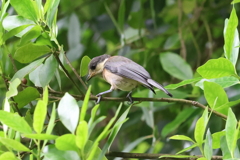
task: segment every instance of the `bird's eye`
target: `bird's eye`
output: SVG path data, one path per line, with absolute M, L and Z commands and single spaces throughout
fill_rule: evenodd
M 96 66 L 95 65 L 91 65 L 90 68 L 91 70 L 95 70 L 96 68 Z

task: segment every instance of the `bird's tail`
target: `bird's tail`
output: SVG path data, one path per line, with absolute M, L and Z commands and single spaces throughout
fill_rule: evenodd
M 167 91 L 164 87 L 155 81 L 151 79 L 147 79 L 147 82 L 151 85 L 165 92 L 165 93 L 171 97 L 172 97 L 172 94 Z

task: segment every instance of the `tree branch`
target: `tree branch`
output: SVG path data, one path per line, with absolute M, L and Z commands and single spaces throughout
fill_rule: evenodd
M 105 155 L 108 157 L 113 157 L 130 158 L 147 159 L 157 159 L 174 160 L 198 160 L 196 159 L 200 158 L 204 156 L 199 155 L 191 157 L 185 158 L 174 158 L 170 156 L 175 156 L 177 155 L 163 154 L 158 154 L 142 153 L 134 153 L 118 152 L 110 152 Z M 212 156 L 211 160 L 222 160 L 222 156 Z M 165 156 L 166 157 L 158 158 L 161 156 Z M 167 157 L 168 156 L 170 157 Z

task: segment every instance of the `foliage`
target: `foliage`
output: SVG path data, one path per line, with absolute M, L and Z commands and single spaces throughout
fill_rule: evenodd
M 215 155 L 221 155 L 223 159 L 235 160 L 240 158 L 238 145 L 239 133 L 238 110 L 239 102 L 239 63 L 238 59 L 239 47 L 238 19 L 239 1 L 234 0 L 231 5 L 229 1 L 199 0 L 180 0 L 176 1 L 142 0 L 127 1 L 123 0 L 113 1 L 109 0 L 97 1 L 89 0 L 85 1 L 53 0 L 2 0 L 0 15 L 0 75 L 0 100 L 2 105 L 0 112 L 0 121 L 2 125 L 0 133 L 0 159 L 52 159 L 108 159 L 106 152 L 114 150 L 127 152 L 154 153 L 162 153 L 173 154 L 160 157 L 195 158 L 199 160 L 209 160 Z M 88 87 L 83 79 L 86 75 L 90 58 L 103 54 L 122 55 L 132 59 L 146 68 L 154 80 L 164 84 L 175 97 L 165 99 L 168 103 L 160 102 L 166 95 L 160 91 L 156 90 L 156 95 L 142 86 L 133 93 L 133 97 L 140 97 L 145 102 L 137 102 L 131 105 L 127 103 L 120 103 L 114 98 L 103 101 L 96 106 L 93 101 L 97 93 L 108 89 L 109 85 L 99 78 L 92 79 Z M 107 96 L 116 97 L 123 97 L 124 92 L 115 91 Z M 207 105 L 202 113 L 194 101 Z

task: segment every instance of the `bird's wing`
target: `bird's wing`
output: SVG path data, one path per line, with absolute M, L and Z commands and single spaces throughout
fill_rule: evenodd
M 154 92 L 153 88 L 146 80 L 151 78 L 149 74 L 143 67 L 129 59 L 121 56 L 112 56 L 114 57 L 110 57 L 106 62 L 104 66 L 107 69 L 111 72 L 117 75 L 122 76 L 127 78 L 132 79 L 139 82 L 150 89 Z

